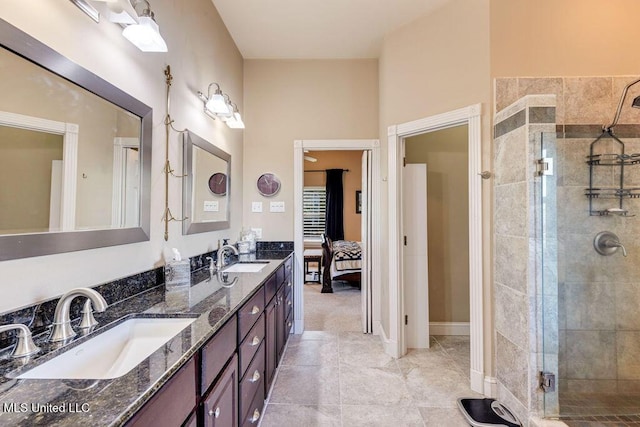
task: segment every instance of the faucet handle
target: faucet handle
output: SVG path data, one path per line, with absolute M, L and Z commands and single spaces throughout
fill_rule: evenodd
M 26 325 L 18 323 L 19 324 L 13 324 L 0 326 L 0 332 L 4 332 L 16 329 L 18 330 L 17 337 L 17 342 L 11 355 L 12 358 L 16 358 L 25 357 L 36 353 L 41 349 L 33 343 L 32 334 Z
M 84 305 L 82 310 L 83 316 L 81 322 L 79 326 L 80 329 L 89 329 L 94 327 L 99 324 L 95 319 L 93 315 L 93 308 L 91 300 L 87 299 Z

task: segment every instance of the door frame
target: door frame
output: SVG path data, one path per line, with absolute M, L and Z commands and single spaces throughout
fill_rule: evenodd
M 402 319 L 404 299 L 402 235 L 403 237 L 402 210 L 402 174 L 404 138 L 461 125 L 468 125 L 468 152 L 469 156 L 468 171 L 469 195 L 469 253 L 470 341 L 470 369 L 471 389 L 484 394 L 484 361 L 483 316 L 484 307 L 483 294 L 482 239 L 482 190 L 480 174 L 481 170 L 481 104 L 476 104 L 444 113 L 388 127 L 388 177 L 389 199 L 388 210 L 389 232 L 389 258 L 388 262 L 389 300 L 389 337 L 386 337 L 387 345 L 387 353 L 394 357 L 402 357 L 405 339 Z
M 294 140 L 294 252 L 295 256 L 294 295 L 294 333 L 299 334 L 304 331 L 304 301 L 303 288 L 304 284 L 303 263 L 304 259 L 303 212 L 304 162 L 304 150 L 317 151 L 371 151 L 372 197 L 371 204 L 372 222 L 371 226 L 372 230 L 371 242 L 372 252 L 372 268 L 371 283 L 373 310 L 372 314 L 373 334 L 378 336 L 380 332 L 381 304 L 380 299 L 381 283 L 380 231 L 381 227 L 380 216 L 380 173 L 380 140 L 351 139 L 341 140 Z

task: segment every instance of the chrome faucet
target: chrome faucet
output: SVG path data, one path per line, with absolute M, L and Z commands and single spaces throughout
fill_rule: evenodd
M 28 356 L 36 353 L 41 349 L 35 345 L 32 339 L 32 333 L 26 325 L 18 323 L 19 324 L 12 324 L 0 326 L 0 333 L 12 330 L 18 330 L 17 337 L 17 342 L 11 354 L 11 357 L 18 358 Z
M 239 253 L 236 247 L 232 245 L 226 244 L 225 243 L 217 252 L 217 261 L 216 265 L 217 269 L 218 270 L 222 269 L 225 265 L 224 257 L 227 250 L 231 250 L 232 251 L 234 255 L 238 255 Z
M 54 342 L 63 341 L 75 336 L 76 332 L 71 328 L 70 311 L 70 307 L 72 300 L 79 296 L 88 298 L 84 305 L 83 312 L 83 317 L 80 328 L 89 328 L 98 324 L 93 317 L 93 311 L 102 312 L 106 309 L 108 305 L 104 298 L 95 290 L 88 288 L 76 288 L 63 295 L 58 302 L 54 315 L 53 326 L 49 341 Z

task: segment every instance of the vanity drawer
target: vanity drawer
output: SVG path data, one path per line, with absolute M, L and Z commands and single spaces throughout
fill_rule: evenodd
M 290 292 L 286 295 L 284 302 L 284 318 L 288 318 L 292 312 L 293 310 L 293 294 L 294 293 Z
M 264 345 L 261 345 L 255 357 L 241 381 L 239 389 L 240 397 L 240 413 L 243 418 L 242 419 L 250 418 L 250 411 L 256 409 L 251 406 L 255 405 L 254 400 L 255 396 L 259 391 L 261 396 L 264 396 L 264 366 L 265 358 Z
M 269 277 L 265 283 L 264 287 L 265 289 L 265 305 L 267 305 L 271 300 L 274 296 L 277 290 L 277 283 L 276 274 L 273 274 L 273 275 Z
M 201 384 L 200 394 L 204 394 L 209 387 L 220 373 L 229 359 L 234 353 L 236 348 L 237 326 L 237 321 L 234 316 L 202 347 L 201 367 L 202 365 Z
M 255 396 L 249 407 L 247 414 L 241 420 L 241 427 L 254 427 L 258 425 L 262 416 L 263 409 L 264 403 L 264 390 L 261 386 L 257 391 Z
M 284 328 L 284 336 L 283 343 L 287 342 L 293 326 L 294 316 L 293 317 L 293 312 L 291 311 L 288 316 L 287 320 L 285 321 Z
M 277 285 L 276 285 L 279 290 L 280 285 L 281 286 L 285 279 L 285 267 L 286 266 L 282 265 L 277 269 L 276 273 Z
M 240 363 L 240 375 L 244 375 L 245 371 L 248 367 L 259 348 L 265 336 L 265 320 L 264 315 L 261 315 L 259 319 L 240 345 L 239 349 Z
M 204 427 L 225 427 L 236 426 L 238 423 L 238 381 L 237 358 L 234 356 L 232 360 L 222 374 L 209 394 L 203 402 L 202 406 L 203 410 Z
M 265 304 L 265 294 L 264 287 L 260 287 L 260 290 L 246 303 L 243 306 L 238 312 L 238 342 L 241 342 L 259 318 L 264 310 Z
M 286 280 L 292 277 L 293 267 L 293 258 L 292 256 L 288 258 L 287 258 L 284 263 L 285 275 L 285 280 Z
M 196 402 L 196 367 L 193 357 L 186 365 L 179 369 L 177 373 L 154 395 L 130 421 L 126 423 L 126 427 L 138 426 L 142 427 L 149 426 L 171 426 L 182 425 L 194 409 Z

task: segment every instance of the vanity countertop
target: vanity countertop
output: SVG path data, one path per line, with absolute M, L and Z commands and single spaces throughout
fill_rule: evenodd
M 192 275 L 192 285 L 167 290 L 163 284 L 109 308 L 105 313 L 96 313 L 96 318 L 102 327 L 125 316 L 140 314 L 153 317 L 171 315 L 195 317 L 195 321 L 181 333 L 177 335 L 128 373 L 119 378 L 100 380 L 76 380 L 10 379 L 4 376 L 19 367 L 19 362 L 3 359 L 0 363 L 0 426 L 76 426 L 81 425 L 104 426 L 115 426 L 122 425 L 145 404 L 162 385 L 199 350 L 202 346 L 255 292 L 291 253 L 287 251 L 259 252 L 255 259 L 270 262 L 258 273 L 228 273 L 227 283 L 239 278 L 234 285 L 227 288 L 222 286 L 221 280 L 225 280 L 214 275 L 210 278 L 207 270 Z M 35 342 L 43 348 L 41 355 L 29 362 L 28 368 L 52 357 L 57 353 L 50 354 L 51 344 L 42 342 L 44 337 L 39 337 Z M 78 337 L 68 348 L 83 340 Z

